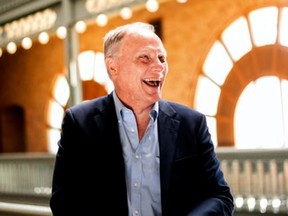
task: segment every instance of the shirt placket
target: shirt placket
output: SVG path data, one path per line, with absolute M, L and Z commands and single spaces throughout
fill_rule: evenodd
M 134 115 L 131 110 L 124 109 L 126 110 L 124 110 L 123 122 L 128 138 L 130 146 L 130 151 L 131 155 L 133 155 L 131 167 L 131 197 L 132 215 L 135 216 L 140 216 L 141 198 L 141 175 L 142 171 L 141 154 L 141 150 L 139 147 L 138 133 L 137 130 L 136 121 Z

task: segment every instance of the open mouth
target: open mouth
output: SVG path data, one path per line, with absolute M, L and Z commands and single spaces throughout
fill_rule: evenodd
M 156 79 L 148 78 L 144 79 L 143 78 L 144 84 L 145 82 L 148 86 L 155 87 L 159 87 L 160 83 L 160 80 Z

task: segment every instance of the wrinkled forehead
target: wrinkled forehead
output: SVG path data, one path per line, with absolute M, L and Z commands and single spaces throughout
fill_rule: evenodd
M 141 31 L 129 31 L 125 36 L 122 41 L 122 48 L 126 49 L 128 48 L 147 49 L 152 48 L 150 49 L 155 49 L 162 53 L 166 54 L 166 51 L 162 42 L 160 38 L 153 32 L 145 29 L 141 29 Z

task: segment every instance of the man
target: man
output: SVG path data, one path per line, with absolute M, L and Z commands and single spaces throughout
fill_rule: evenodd
M 54 216 L 69 216 L 73 215 L 86 216 L 94 215 L 141 216 L 211 216 L 215 215 L 228 216 L 233 214 L 233 199 L 220 167 L 206 123 L 205 116 L 187 107 L 161 99 L 161 90 L 168 71 L 167 54 L 161 40 L 154 32 L 153 25 L 137 22 L 119 27 L 109 32 L 104 39 L 104 49 L 105 61 L 108 73 L 116 89 L 109 95 L 86 102 L 67 109 L 63 122 L 61 138 L 58 144 L 59 148 L 56 158 L 50 206 Z

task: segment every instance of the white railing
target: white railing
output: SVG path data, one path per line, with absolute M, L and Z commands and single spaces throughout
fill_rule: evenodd
M 4 215 L 33 216 L 51 216 L 52 214 L 49 205 L 49 201 L 51 193 L 52 177 L 55 159 L 55 155 L 30 153 L 22 154 L 4 154 L 0 155 L 0 216 Z
M 274 150 L 242 150 L 220 149 L 217 151 L 225 177 L 231 187 L 235 200 L 236 211 L 258 212 L 263 213 L 286 213 L 288 216 L 288 149 Z
M 288 215 L 288 149 L 274 150 L 238 150 L 227 148 L 217 148 L 216 152 L 221 162 L 221 167 L 224 171 L 225 177 L 231 187 L 232 192 L 235 199 L 236 212 L 235 216 L 243 213 L 262 214 L 266 215 L 278 213 L 280 215 Z M 52 178 L 55 159 L 55 155 L 29 153 L 31 154 L 0 154 L 0 216 L 2 212 L 14 212 L 14 215 L 51 215 L 49 207 L 49 201 L 51 193 Z
M 36 154 L 4 154 L 0 155 L 0 201 L 13 199 L 15 197 L 18 199 L 25 196 L 29 200 L 33 202 L 38 201 L 41 203 L 46 201 L 50 196 L 51 192 L 52 176 L 54 164 L 54 160 L 55 156 L 47 154 Z

